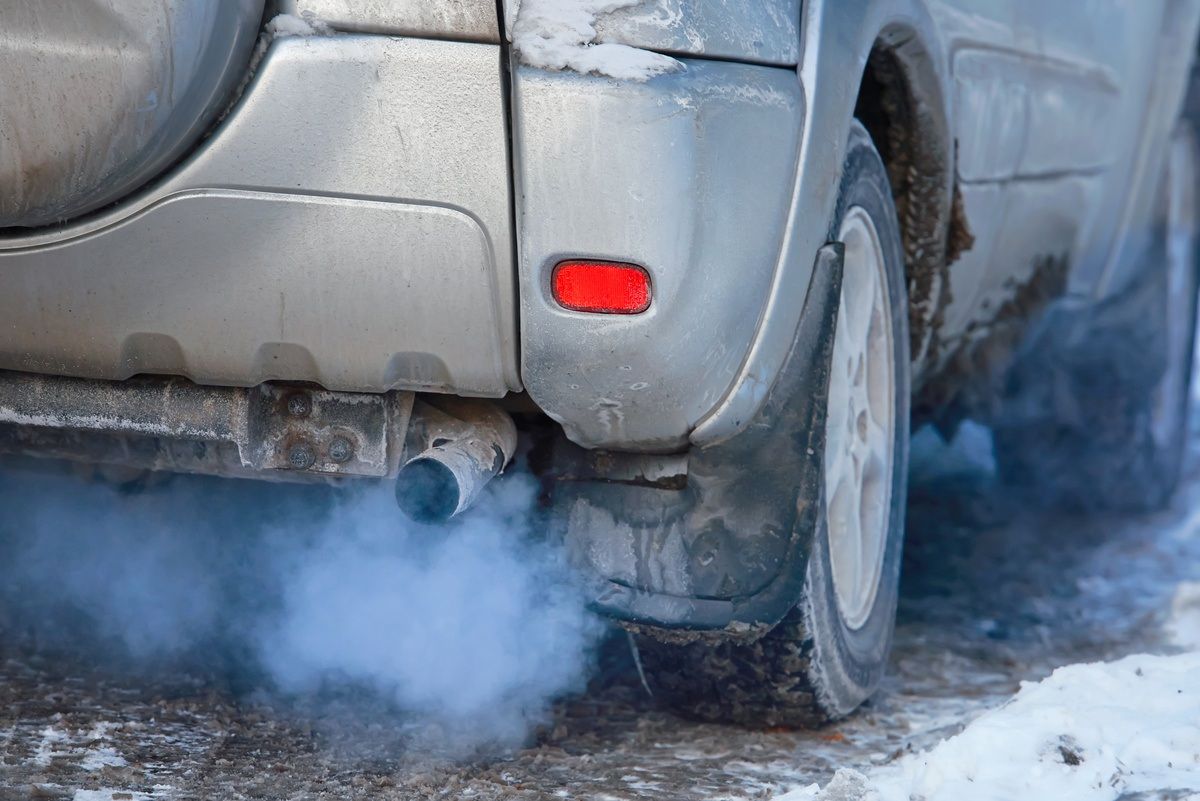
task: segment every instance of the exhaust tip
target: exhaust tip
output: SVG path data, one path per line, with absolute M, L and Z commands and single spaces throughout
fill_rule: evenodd
M 396 479 L 395 496 L 401 511 L 419 523 L 442 523 L 465 511 L 481 497 L 484 487 L 503 470 L 516 448 L 517 436 L 515 424 L 507 413 L 492 402 L 449 397 L 436 400 L 444 409 L 427 402 L 414 403 L 414 419 L 420 421 L 405 450 L 424 444 L 424 449 L 400 468 Z
M 458 479 L 450 468 L 435 458 L 417 458 L 407 464 L 397 477 L 395 492 L 397 502 L 402 511 L 416 522 L 429 524 L 446 522 L 459 511 L 461 497 Z

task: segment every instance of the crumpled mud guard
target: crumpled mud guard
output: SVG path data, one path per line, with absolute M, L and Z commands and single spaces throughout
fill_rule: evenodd
M 816 530 L 821 502 L 826 395 L 842 275 L 843 245 L 830 242 L 818 252 L 799 327 L 786 362 L 755 418 L 737 435 L 713 446 L 689 452 L 686 486 L 675 490 L 615 481 L 565 480 L 556 483 L 556 506 L 568 513 L 567 538 L 572 558 L 596 579 L 595 608 L 611 617 L 664 627 L 751 632 L 776 623 L 794 606 L 801 593 L 810 544 Z

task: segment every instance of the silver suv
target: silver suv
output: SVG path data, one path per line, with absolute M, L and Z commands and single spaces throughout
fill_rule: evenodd
M 633 631 L 657 694 L 700 716 L 769 725 L 819 722 L 849 713 L 876 688 L 886 661 L 896 611 L 910 421 L 951 429 L 968 416 L 993 426 L 1000 474 L 1032 495 L 1093 509 L 1144 508 L 1164 503 L 1179 475 L 1196 310 L 1196 150 L 1187 112 L 1200 3 L 1095 1 L 1082 8 L 1037 0 L 515 0 L 279 0 L 11 0 L 0 5 L 0 450 L 138 468 L 289 480 L 394 479 L 400 505 L 420 520 L 444 520 L 467 509 L 527 439 L 572 555 L 594 586 L 595 606 Z

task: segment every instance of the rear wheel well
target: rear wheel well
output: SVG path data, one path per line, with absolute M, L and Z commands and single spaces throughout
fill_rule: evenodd
M 899 143 L 898 139 L 902 132 L 911 128 L 912 121 L 906 100 L 909 94 L 904 87 L 897 85 L 899 79 L 899 67 L 893 54 L 877 45 L 868 59 L 862 78 L 855 108 L 855 116 L 866 126 L 889 171 L 895 163 L 894 151 Z
M 953 148 L 932 61 L 917 39 L 903 31 L 885 32 L 876 42 L 868 58 L 855 105 L 855 116 L 865 125 L 887 168 L 899 221 L 904 250 L 910 309 L 911 354 L 918 370 L 937 361 L 937 331 L 950 298 L 948 268 L 973 242 L 953 179 Z

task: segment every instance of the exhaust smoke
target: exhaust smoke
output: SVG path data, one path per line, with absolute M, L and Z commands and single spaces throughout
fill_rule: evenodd
M 514 471 L 488 484 L 480 503 L 449 526 L 435 528 L 414 523 L 402 516 L 386 483 L 342 491 L 179 476 L 169 486 L 134 495 L 65 474 L 0 472 L 0 638 L 34 640 L 37 646 L 100 659 L 118 669 L 159 670 L 180 664 L 266 678 L 256 688 L 310 699 L 340 687 L 368 688 L 373 699 L 403 711 L 403 724 L 426 723 L 439 732 L 439 747 L 459 751 L 516 745 L 543 719 L 553 698 L 583 688 L 603 625 L 585 609 L 585 597 L 560 550 L 538 536 L 533 478 Z

